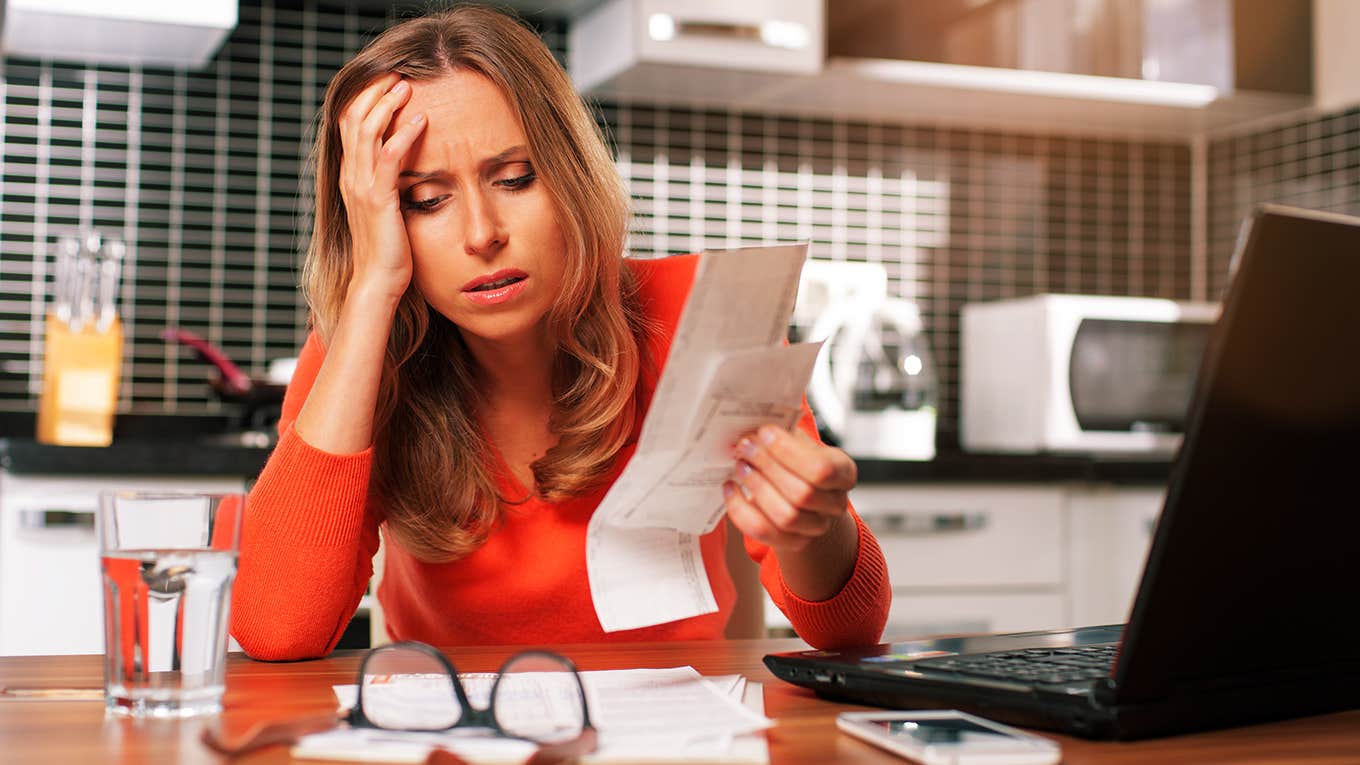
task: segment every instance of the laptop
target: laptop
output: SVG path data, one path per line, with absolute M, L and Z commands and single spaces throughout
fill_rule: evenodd
M 1007 723 L 1101 739 L 1144 738 L 1360 707 L 1360 218 L 1265 205 L 1248 217 L 1234 257 L 1236 269 L 1199 371 L 1186 428 L 1128 624 L 887 644 L 860 651 L 802 651 L 767 655 L 764 663 L 777 677 L 836 700 L 897 708 L 956 708 Z

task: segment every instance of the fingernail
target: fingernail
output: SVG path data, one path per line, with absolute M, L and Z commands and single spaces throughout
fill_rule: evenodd
M 722 485 L 722 491 L 724 499 L 730 499 L 736 490 L 734 486 L 731 482 L 724 482 Z
M 748 476 L 754 471 L 752 467 L 748 462 L 740 461 L 735 471 L 739 479 L 743 479 Z
M 757 434 L 762 443 L 768 445 L 773 443 L 778 436 L 778 429 L 768 425 L 762 427 Z
M 425 115 L 422 113 L 412 116 L 409 120 L 409 124 L 419 124 L 425 120 Z
M 756 452 L 756 445 L 748 438 L 742 438 L 738 443 L 736 449 L 738 455 L 747 458 L 751 458 L 755 456 Z
M 389 92 L 396 94 L 401 94 L 410 88 L 409 84 L 404 80 L 400 80 L 392 86 Z

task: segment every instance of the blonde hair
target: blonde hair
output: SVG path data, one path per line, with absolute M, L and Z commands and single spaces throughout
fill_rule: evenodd
M 559 441 L 531 466 L 538 496 L 557 502 L 599 485 L 632 432 L 641 407 L 639 375 L 645 363 L 644 325 L 630 272 L 621 263 L 628 222 L 628 199 L 600 131 L 562 69 L 535 33 L 516 19 L 486 7 L 462 6 L 401 22 L 376 37 L 335 75 L 325 92 L 313 155 L 316 175 L 314 229 L 302 273 L 314 328 L 328 341 L 335 327 L 352 273 L 351 241 L 339 185 L 341 145 L 337 121 L 352 99 L 375 78 L 393 71 L 410 80 L 432 80 L 455 71 L 471 71 L 487 78 L 505 94 L 526 135 L 531 163 L 548 192 L 567 248 L 561 295 L 546 318 L 558 348 L 551 382 L 555 405 L 548 426 Z M 482 396 L 474 380 L 477 369 L 455 325 L 429 307 L 412 285 L 401 299 L 388 340 L 375 415 L 374 477 L 370 492 L 382 501 L 389 534 L 422 561 L 447 561 L 467 555 L 485 542 L 499 517 L 502 504 L 528 499 L 499 496 L 496 480 L 500 466 L 476 416 Z

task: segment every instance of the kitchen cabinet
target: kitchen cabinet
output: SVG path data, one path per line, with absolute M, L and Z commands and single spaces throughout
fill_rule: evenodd
M 933 634 L 1024 631 L 1125 622 L 1127 618 L 1165 491 L 1159 486 L 1119 486 L 1080 482 L 1007 484 L 862 484 L 852 492 L 852 502 L 878 539 L 887 562 L 893 595 L 884 641 Z M 766 625 L 774 634 L 787 634 L 791 627 L 771 602 L 766 604 Z
M 1314 70 L 1314 101 L 1317 108 L 1323 111 L 1339 111 L 1360 104 L 1360 47 L 1354 43 L 1360 35 L 1360 4 L 1352 0 L 1314 0 L 1313 10 L 1314 24 L 1313 66 Z
M 0 470 L 0 655 L 82 654 L 103 652 L 103 601 L 100 566 L 94 520 L 99 492 L 108 489 L 223 492 L 244 490 L 245 479 L 233 476 L 123 476 L 17 475 Z
M 1126 137 L 1187 140 L 1205 132 L 1304 107 L 1311 101 L 1307 95 L 1219 89 L 1206 85 L 878 57 L 827 55 L 826 30 L 837 21 L 826 16 L 863 3 L 784 3 L 771 19 L 802 26 L 808 44 L 797 50 L 783 50 L 764 41 L 757 11 L 733 10 L 740 4 L 670 0 L 607 0 L 574 18 L 569 26 L 568 67 L 577 86 L 585 95 L 611 100 L 803 116 Z M 813 54 L 822 56 L 813 69 L 805 63 Z M 799 16 L 805 7 L 818 16 Z
M 1069 491 L 1068 506 L 1071 538 L 1068 567 L 1074 573 L 1069 591 L 1073 623 L 1090 625 L 1126 622 L 1141 579 L 1143 567 L 1165 496 L 1165 490 L 1159 487 L 1132 487 L 1088 486 Z
M 1066 562 L 1063 552 L 1066 538 L 1065 491 L 1060 485 L 983 484 L 862 484 L 852 492 L 851 501 L 865 522 L 874 531 L 887 562 L 893 597 L 884 639 L 895 640 L 929 634 L 1044 629 L 1068 623 Z M 777 632 L 789 626 L 772 604 L 767 607 L 767 626 Z
M 141 0 L 133 3 L 102 0 L 4 0 L 0 5 L 4 10 L 0 49 L 5 54 L 91 63 L 132 64 L 199 68 L 214 56 L 238 21 L 238 0 Z

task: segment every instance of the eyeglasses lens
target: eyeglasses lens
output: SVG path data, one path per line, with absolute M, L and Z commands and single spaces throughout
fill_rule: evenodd
M 389 649 L 379 649 L 368 657 L 363 669 L 362 704 L 364 714 L 373 725 L 383 728 L 413 730 L 442 730 L 456 725 L 462 714 L 462 707 L 456 695 L 452 678 L 438 660 L 420 650 L 397 646 Z
M 513 659 L 504 667 L 495 688 L 492 705 L 497 722 L 507 734 L 545 743 L 553 743 L 572 740 L 581 734 L 586 720 L 585 704 L 579 678 L 562 659 L 545 655 L 527 654 Z

